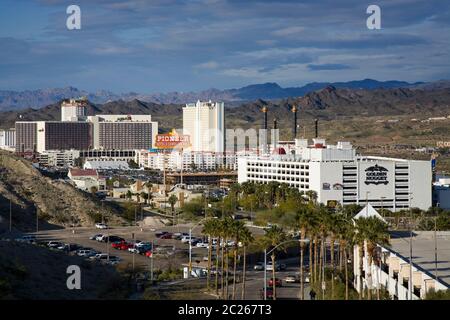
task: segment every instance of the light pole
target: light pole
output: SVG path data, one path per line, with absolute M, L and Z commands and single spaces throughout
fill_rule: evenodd
M 194 225 L 195 226 L 190 227 L 189 232 L 189 259 L 188 274 L 188 278 L 192 277 L 191 276 L 192 270 L 192 231 L 202 223 L 207 218 L 203 218 Z
M 412 269 L 413 268 L 412 259 L 413 255 L 412 257 L 413 250 L 412 243 L 413 239 L 412 222 L 412 215 L 411 200 L 414 198 L 410 196 L 409 199 L 410 219 L 410 263 L 410 270 L 409 289 L 409 300 L 412 300 L 413 284 L 412 273 L 413 275 Z
M 308 239 L 298 239 L 294 240 L 288 240 L 283 242 L 273 247 L 268 253 L 266 247 L 264 250 L 264 300 L 267 300 L 267 255 L 271 254 L 273 251 L 282 245 L 292 242 L 300 242 L 309 243 L 310 240 Z M 272 268 L 275 268 L 275 265 L 273 265 Z M 272 280 L 275 281 L 275 279 Z
M 436 281 L 438 280 L 438 276 L 437 265 L 438 258 L 437 241 L 437 219 L 438 213 L 436 210 L 436 213 L 434 221 L 434 232 L 435 256 L 435 277 Z M 437 203 L 437 208 L 439 208 L 439 203 Z

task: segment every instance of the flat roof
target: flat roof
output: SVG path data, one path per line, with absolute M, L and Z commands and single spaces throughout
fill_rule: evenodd
M 435 242 L 434 231 L 413 231 L 412 249 L 412 259 L 413 264 L 427 272 L 430 276 L 434 277 L 435 273 Z M 450 231 L 438 231 L 436 236 L 437 248 L 437 273 L 438 279 L 449 287 L 450 287 Z M 409 232 L 391 232 L 391 245 L 390 249 L 409 261 L 410 251 L 410 241 Z

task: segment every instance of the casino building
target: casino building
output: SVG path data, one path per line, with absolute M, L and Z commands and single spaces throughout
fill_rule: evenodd
M 356 204 L 365 205 L 367 201 L 375 208 L 384 208 L 393 211 L 415 207 L 425 210 L 432 206 L 432 176 L 431 163 L 427 161 L 421 161 L 357 155 L 355 150 L 349 142 L 339 142 L 335 145 L 326 145 L 324 139 L 314 139 L 311 146 L 306 139 L 295 139 L 295 148 L 290 155 L 286 153 L 284 148 L 278 148 L 270 155 L 262 156 L 238 157 L 238 182 L 251 181 L 261 183 L 275 181 L 295 187 L 302 191 L 312 190 L 316 192 L 318 201 L 333 207 L 337 202 L 343 205 Z

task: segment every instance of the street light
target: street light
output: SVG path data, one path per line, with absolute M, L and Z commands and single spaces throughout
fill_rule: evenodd
M 412 222 L 413 217 L 412 215 L 411 200 L 414 198 L 410 196 L 409 199 L 410 219 L 410 263 L 410 270 L 409 289 L 409 300 L 412 300 L 413 284 L 412 273 L 413 275 L 412 269 L 413 265 L 412 264 L 412 250 L 413 252 L 412 243 L 413 239 Z M 412 194 L 410 193 L 409 193 L 410 195 Z
M 267 255 L 271 253 L 276 249 L 282 245 L 287 243 L 294 242 L 301 242 L 308 243 L 311 241 L 308 239 L 298 239 L 294 240 L 288 240 L 283 242 L 273 247 L 268 253 L 266 247 L 264 250 L 264 300 L 268 299 L 267 298 L 267 269 Z M 272 266 L 272 268 L 275 268 L 275 266 Z M 272 280 L 275 281 L 275 279 Z
M 192 277 L 191 276 L 192 270 L 192 231 L 197 227 L 205 220 L 208 218 L 202 218 L 201 220 L 196 223 L 193 227 L 190 227 L 189 232 L 189 259 L 188 274 L 188 278 Z

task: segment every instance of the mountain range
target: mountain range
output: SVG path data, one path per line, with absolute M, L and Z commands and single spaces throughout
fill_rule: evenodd
M 294 97 L 272 100 L 257 99 L 252 101 L 243 102 L 236 106 L 225 104 L 227 128 L 247 128 L 251 126 L 260 127 L 263 121 L 262 106 L 268 107 L 269 125 L 276 117 L 280 128 L 287 128 L 292 126 L 292 109 L 294 105 L 300 107 L 299 116 L 300 121 L 313 118 L 328 120 L 339 118 L 346 118 L 376 116 L 414 115 L 418 117 L 439 115 L 446 116 L 450 114 L 450 88 L 441 85 L 419 89 L 414 87 L 410 88 L 358 89 L 339 88 L 329 85 L 322 89 L 310 92 L 301 97 Z M 130 101 L 120 100 L 100 104 L 90 103 L 87 108 L 88 115 L 101 114 L 151 114 L 154 120 L 158 121 L 161 131 L 182 127 L 182 110 L 183 104 L 162 104 L 134 99 Z M 4 128 L 13 127 L 15 121 L 56 120 L 60 120 L 60 103 L 54 103 L 39 109 L 28 108 L 23 110 L 0 112 L 0 127 Z
M 162 104 L 183 104 L 200 100 L 212 100 L 225 101 L 232 106 L 236 106 L 243 102 L 260 99 L 269 100 L 281 99 L 306 96 L 305 95 L 314 91 L 320 90 L 328 86 L 332 86 L 336 88 L 359 89 L 373 90 L 378 89 L 407 88 L 421 88 L 425 90 L 429 90 L 438 86 L 441 88 L 450 88 L 450 81 L 445 80 L 434 83 L 421 83 L 423 82 L 410 83 L 402 81 L 380 81 L 368 79 L 354 81 L 329 83 L 330 82 L 318 82 L 310 83 L 300 87 L 290 87 L 284 88 L 276 83 L 255 84 L 236 89 L 219 90 L 214 88 L 198 92 L 178 92 L 143 94 L 134 92 L 119 94 L 104 90 L 98 91 L 94 93 L 72 87 L 20 91 L 0 90 L 0 111 L 16 110 L 28 108 L 38 109 L 57 102 L 65 98 L 74 98 L 82 96 L 86 96 L 90 101 L 96 104 L 103 104 L 112 101 L 122 100 L 125 101 L 131 101 L 135 99 L 146 102 Z

